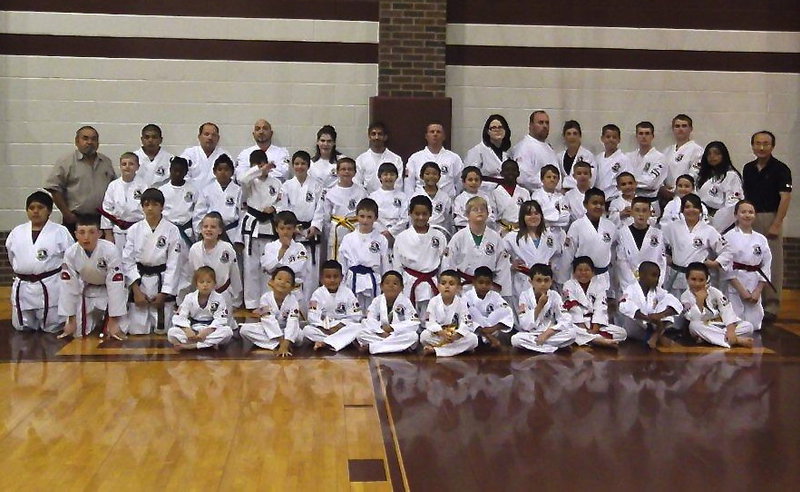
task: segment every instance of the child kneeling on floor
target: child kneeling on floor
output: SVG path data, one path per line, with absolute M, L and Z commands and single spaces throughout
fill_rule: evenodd
M 200 349 L 211 347 L 217 348 L 226 343 L 232 338 L 233 332 L 229 325 L 227 306 L 223 295 L 215 291 L 216 277 L 214 269 L 204 265 L 195 272 L 193 281 L 197 289 L 186 296 L 181 304 L 179 309 L 172 319 L 172 326 L 167 333 L 168 339 L 173 345 L 176 350 Z

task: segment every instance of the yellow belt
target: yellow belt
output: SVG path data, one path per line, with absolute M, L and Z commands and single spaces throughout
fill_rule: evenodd
M 347 229 L 351 232 L 355 231 L 356 218 L 343 216 L 331 215 L 331 220 L 334 224 L 334 242 L 333 255 L 334 259 L 338 258 L 339 241 L 339 237 L 338 228 L 343 227 Z
M 509 222 L 505 220 L 499 220 L 498 222 L 506 231 L 510 232 L 519 230 L 519 228 L 517 224 Z

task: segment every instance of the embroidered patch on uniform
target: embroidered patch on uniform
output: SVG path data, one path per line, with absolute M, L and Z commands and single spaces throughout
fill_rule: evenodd
M 617 173 L 619 170 L 621 166 L 622 165 L 618 162 L 616 162 L 611 166 L 611 170 L 615 173 Z
M 357 301 L 354 305 L 354 312 L 360 312 L 361 310 L 360 305 Z
M 228 196 L 225 201 L 226 206 L 233 206 L 235 203 L 234 197 Z
M 516 202 L 517 204 L 517 206 L 521 206 L 524 201 L 523 197 L 518 197 Z
M 157 240 L 156 245 L 157 248 L 164 248 L 166 245 L 167 240 L 166 236 L 161 235 Z
M 305 201 L 308 202 L 313 202 L 314 200 L 314 198 L 313 193 L 309 192 L 306 192 L 305 197 Z
M 288 257 L 287 261 L 290 263 L 294 262 L 296 259 L 297 258 L 293 255 L 292 255 Z
M 133 196 L 134 200 L 139 200 L 141 199 L 142 191 L 143 190 L 135 190 Z
M 727 297 L 723 295 L 720 299 L 720 303 L 722 306 L 726 306 L 731 303 L 730 302 Z
M 402 316 L 405 315 L 405 310 L 404 306 L 400 305 L 397 305 L 394 310 L 397 314 Z
M 521 314 L 525 313 L 527 309 L 527 305 L 524 303 L 520 303 L 519 306 L 519 314 Z
M 162 167 L 158 167 L 155 171 L 155 175 L 163 177 L 165 174 L 165 169 Z
M 228 251 L 224 251 L 220 257 L 220 262 L 223 263 L 228 263 L 230 260 L 230 255 Z
M 295 308 L 291 311 L 290 315 L 297 317 L 300 313 L 299 309 Z
M 345 303 L 338 303 L 335 308 L 335 312 L 338 314 L 345 314 L 346 312 L 346 307 Z
M 191 203 L 193 200 L 193 194 L 191 191 L 187 191 L 184 195 L 184 201 L 188 203 Z
M 400 208 L 402 204 L 401 199 L 397 197 L 393 199 L 393 206 L 396 208 Z
M 611 241 L 611 237 L 609 233 L 605 232 L 604 231 L 602 238 L 603 241 L 607 243 L 610 243 Z
M 330 170 L 330 175 L 332 176 L 336 176 L 337 171 L 335 167 L 332 167 Z
M 753 254 L 757 256 L 763 255 L 762 254 L 762 250 L 760 246 L 761 245 L 754 245 L 753 250 Z
M 440 241 L 438 237 L 433 237 L 431 240 L 431 244 L 432 248 L 437 249 L 440 247 Z
M 115 282 L 119 282 L 123 281 L 124 277 L 122 273 L 115 273 L 112 277 L 112 281 Z
M 569 211 L 570 209 L 570 205 L 567 203 L 561 203 L 561 210 L 565 211 Z
M 490 304 L 486 306 L 486 311 L 487 315 L 492 313 L 495 309 L 496 308 L 492 305 L 494 304 Z
M 709 190 L 709 194 L 712 196 L 717 196 L 718 192 L 718 188 L 716 186 L 712 186 Z
M 445 165 L 443 165 L 439 168 L 441 169 L 441 174 L 444 175 L 448 174 L 449 172 L 449 166 Z
M 212 301 L 210 304 L 210 311 L 213 313 L 217 311 L 219 307 L 219 302 L 217 301 Z
M 69 281 L 71 278 L 70 274 L 66 271 L 62 271 L 61 274 L 61 280 Z
M 325 199 L 327 193 L 327 189 L 323 189 L 320 196 L 320 199 L 323 200 Z M 314 201 L 312 200 L 306 200 L 309 201 Z M 310 192 L 307 194 L 310 195 Z
M 445 247 L 443 254 L 443 256 L 449 256 L 449 247 Z
M 486 255 L 493 255 L 495 252 L 495 245 L 492 243 L 487 243 L 485 247 L 485 251 Z
M 318 302 L 314 300 L 313 300 L 309 302 L 309 309 L 313 309 L 316 310 L 318 306 Z
M 702 239 L 700 238 L 694 238 L 692 242 L 693 247 L 697 249 L 701 248 L 703 245 Z
M 547 241 L 546 239 L 546 244 L 548 247 L 552 247 L 554 243 L 553 237 L 552 236 L 548 236 Z
M 298 254 L 298 258 L 305 258 L 307 257 L 307 253 L 306 253 L 305 249 L 301 249 Z
M 107 269 L 107 263 L 105 259 L 106 258 L 100 258 L 97 262 L 96 266 L 98 270 L 103 270 Z
M 459 313 L 454 313 L 452 317 L 452 322 L 457 325 L 459 324 L 459 320 L 460 318 Z
M 658 237 L 654 235 L 650 239 L 650 245 L 654 247 L 658 246 L 659 242 Z
M 39 249 L 36 254 L 36 259 L 40 261 L 44 261 L 48 258 L 49 254 L 47 250 L 45 249 Z
M 443 210 L 443 205 L 441 202 L 437 202 L 434 206 L 434 211 L 437 213 L 441 213 Z
M 651 166 L 651 164 L 650 162 L 646 162 L 644 168 L 644 172 L 650 171 L 649 170 Z
M 569 247 L 571 242 L 571 239 L 568 237 L 567 236 L 564 240 L 564 243 L 565 247 Z
M 348 210 L 354 210 L 356 206 L 356 201 L 355 199 L 351 199 L 348 203 Z
M 369 251 L 374 254 L 380 252 L 380 244 L 376 241 L 372 241 L 369 246 Z
M 679 155 L 675 156 L 675 161 L 680 163 L 684 156 L 683 154 L 677 154 Z

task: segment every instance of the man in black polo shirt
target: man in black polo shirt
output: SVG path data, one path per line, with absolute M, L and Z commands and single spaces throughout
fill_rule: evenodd
M 777 291 L 767 288 L 762 291 L 762 301 L 765 311 L 764 322 L 769 323 L 776 320 L 780 307 L 780 300 L 783 281 L 783 222 L 790 204 L 792 185 L 791 172 L 788 166 L 771 155 L 775 145 L 775 135 L 766 130 L 755 133 L 751 138 L 752 150 L 757 159 L 745 165 L 743 171 L 743 183 L 745 198 L 753 202 L 757 213 L 753 228 L 767 237 L 772 254 L 771 280 Z

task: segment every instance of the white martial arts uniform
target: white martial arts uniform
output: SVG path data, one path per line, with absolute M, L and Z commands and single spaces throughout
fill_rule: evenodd
M 452 209 L 453 217 L 453 224 L 456 231 L 466 227 L 468 222 L 466 210 L 466 205 L 467 201 L 474 197 L 480 197 L 487 201 L 488 213 L 487 225 L 494 227 L 496 221 L 495 206 L 494 201 L 490 195 L 479 189 L 478 193 L 471 193 L 465 190 L 460 193 L 453 201 Z
M 682 207 L 681 197 L 676 194 L 666 205 L 659 220 L 659 226 L 663 229 L 668 224 L 676 221 L 680 219 Z M 705 204 L 701 202 L 702 209 L 700 217 L 702 221 L 708 222 L 708 210 Z
M 633 218 L 631 214 L 624 218 L 621 217 L 621 212 L 627 208 L 632 207 L 632 201 L 628 200 L 619 194 L 616 198 L 612 199 L 609 205 L 607 214 L 609 219 L 618 227 L 626 227 L 633 224 Z
M 442 230 L 449 239 L 453 232 L 453 198 L 446 194 L 440 187 L 433 198 L 426 191 L 419 189 L 411 196 L 427 196 L 432 201 L 432 213 L 429 224 Z
M 457 295 L 449 305 L 445 304 L 440 294 L 432 298 L 429 303 L 423 320 L 424 324 L 424 329 L 420 335 L 420 343 L 426 346 L 433 346 L 436 356 L 452 356 L 473 350 L 478 347 L 479 340 L 475 332 L 476 327 L 472 321 L 467 305 L 463 298 Z M 444 339 L 439 333 L 445 328 L 454 330 L 460 337 L 449 343 L 441 345 Z
M 584 216 L 572 223 L 567 234 L 564 248 L 562 272 L 571 271 L 571 264 L 574 259 L 581 256 L 587 256 L 591 258 L 595 266 L 596 278 L 605 283 L 606 289 L 610 289 L 610 275 L 608 271 L 611 266 L 612 251 L 617 239 L 617 227 L 609 220 L 601 216 L 596 230 L 588 216 Z
M 566 347 L 575 342 L 575 327 L 568 312 L 564 307 L 561 296 L 555 290 L 549 290 L 547 294 L 548 298 L 546 303 L 537 316 L 536 311 L 537 301 L 533 289 L 529 288 L 520 295 L 518 311 L 519 319 L 518 332 L 511 337 L 511 346 L 543 353 L 552 353 L 561 348 Z M 550 328 L 557 332 L 541 344 L 537 343 L 536 338 Z
M 197 190 L 201 192 L 217 180 L 212 172 L 214 163 L 223 153 L 231 157 L 233 156 L 218 145 L 208 157 L 200 145 L 196 146 L 187 148 L 182 152 L 181 156 L 189 161 L 189 170 L 186 178 L 193 186 Z
M 395 190 L 388 190 L 378 189 L 369 193 L 369 198 L 373 199 L 377 204 L 379 209 L 377 221 L 395 238 L 404 230 L 408 228 L 409 204 L 409 199 L 402 190 L 396 188 Z
M 539 188 L 531 193 L 531 199 L 535 201 L 540 205 L 546 225 L 552 228 L 565 229 L 569 226 L 570 220 L 570 205 L 565 199 L 564 195 L 559 191 L 547 192 L 543 188 Z
M 5 244 L 10 265 L 15 275 L 11 290 L 12 324 L 16 330 L 42 330 L 48 332 L 56 332 L 61 329 L 64 319 L 58 313 L 60 286 L 59 277 L 66 250 L 75 242 L 65 227 L 48 220 L 33 242 L 31 222 L 27 222 L 14 227 L 7 237 Z
M 441 260 L 447 245 L 447 239 L 442 231 L 434 227 L 429 226 L 426 233 L 419 233 L 411 226 L 396 237 L 393 253 L 393 268 L 403 275 L 404 293 L 411 300 L 418 312 L 425 312 L 425 308 L 429 300 L 438 293 L 437 282 L 437 275 L 440 270 Z
M 463 294 L 463 299 L 466 304 L 476 330 L 476 334 L 485 342 L 487 342 L 486 338 L 478 331 L 482 328 L 488 328 L 499 324 L 503 326 L 499 331 L 504 333 L 508 333 L 513 329 L 515 320 L 514 312 L 510 305 L 501 296 L 498 292 L 489 290 L 483 298 L 479 297 L 474 289 L 472 289 Z
M 284 183 L 290 177 L 291 173 L 290 169 L 291 167 L 290 156 L 286 148 L 281 147 L 274 145 L 270 145 L 265 152 L 267 156 L 267 162 L 273 164 L 274 168 L 270 170 L 269 176 L 275 178 Z M 242 185 L 241 176 L 251 168 L 250 156 L 253 151 L 261 149 L 256 144 L 240 152 L 236 159 L 235 180 Z
M 298 231 L 294 239 L 304 245 L 313 265 L 318 265 L 320 261 L 322 252 L 320 239 L 308 240 L 305 235 L 312 224 L 318 203 L 323 193 L 322 183 L 308 176 L 302 184 L 296 176 L 283 183 L 281 194 L 281 199 L 278 206 L 279 211 L 289 210 L 293 212 L 298 220 Z M 306 299 L 309 299 L 317 285 L 307 291 Z M 308 288 L 317 282 L 306 282 Z
M 315 179 L 326 189 L 328 189 L 336 185 L 338 181 L 337 168 L 337 163 L 335 159 L 332 163 L 327 160 L 321 158 L 317 160 L 312 160 L 308 172 L 308 176 Z M 337 159 L 344 157 L 342 153 L 335 158 Z
M 369 354 L 395 353 L 411 349 L 418 343 L 419 337 L 417 333 L 420 326 L 420 319 L 412 303 L 404 294 L 400 293 L 394 302 L 391 310 L 389 310 L 385 295 L 381 294 L 373 300 L 369 306 L 366 316 L 362 322 L 362 329 L 356 339 L 361 346 L 369 346 Z M 380 336 L 384 333 L 383 326 L 388 324 L 393 329 L 387 337 Z
M 317 270 L 311 271 L 308 252 L 303 244 L 292 240 L 282 257 L 278 258 L 281 247 L 280 241 L 275 241 L 266 245 L 260 259 L 260 268 L 265 274 L 265 278 L 270 278 L 276 269 L 282 266 L 290 267 L 295 274 L 295 286 L 297 290 L 293 292 L 297 297 L 299 303 L 304 309 L 307 304 L 317 284 L 310 279 Z M 248 303 L 246 298 L 246 309 L 253 309 L 257 304 L 252 302 Z M 266 283 L 263 291 L 271 290 Z
M 140 148 L 134 152 L 138 156 L 140 167 L 136 174 L 142 181 L 146 183 L 146 187 L 158 188 L 169 182 L 170 176 L 170 161 L 174 155 L 161 148 L 153 160 L 149 158 L 142 148 Z
M 641 155 L 638 149 L 627 154 L 628 161 L 630 166 L 629 171 L 635 176 L 637 184 L 637 191 L 636 195 L 651 198 L 656 198 L 659 189 L 665 181 L 668 171 L 666 167 L 664 155 L 653 147 L 645 155 Z
M 177 313 L 172 316 L 172 327 L 168 330 L 167 337 L 172 344 L 187 344 L 189 340 L 183 328 L 189 328 L 196 333 L 208 328 L 215 329 L 202 341 L 196 342 L 196 349 L 222 346 L 232 339 L 233 332 L 229 325 L 229 313 L 223 296 L 215 291 L 211 292 L 205 304 L 201 305 L 199 301 L 199 293 L 195 291 L 188 294 L 184 299 Z
M 771 279 L 772 254 L 765 236 L 755 231 L 746 234 L 738 227 L 734 227 L 723 236 L 723 240 L 726 245 L 726 252 L 717 258 L 724 272 L 721 277 L 726 280 L 737 279 L 747 291 L 752 292 L 760 283 Z M 727 289 L 733 309 L 738 317 L 745 321 L 750 322 L 755 330 L 760 330 L 764 315 L 763 306 L 761 300 L 755 303 L 743 302 L 737 291 L 729 281 Z M 770 285 L 765 285 L 762 289 L 771 289 Z M 763 272 L 764 277 L 759 271 Z
M 696 193 L 702 200 L 703 204 L 715 210 L 711 223 L 718 232 L 722 233 L 732 225 L 735 221 L 734 209 L 736 204 L 744 197 L 742 178 L 738 172 L 732 169 L 719 179 L 711 178 L 707 180 L 699 186 Z
M 583 203 L 585 196 L 585 191 L 581 191 L 575 186 L 564 194 L 562 203 L 566 203 L 569 209 L 570 219 L 570 224 L 576 220 L 586 215 L 586 209 Z
M 532 192 L 542 187 L 540 172 L 545 165 L 552 165 L 559 169 L 558 158 L 552 147 L 546 142 L 540 141 L 529 135 L 527 135 L 510 149 L 510 156 L 517 161 L 520 171 L 520 176 L 518 179 L 518 183 Z
M 627 338 L 627 334 L 623 328 L 610 323 L 606 294 L 602 284 L 596 282 L 593 277 L 585 291 L 578 281 L 573 278 L 567 281 L 563 287 L 564 308 L 568 311 L 575 327 L 575 344 L 580 345 L 586 345 L 598 338 L 607 338 L 615 341 L 622 342 Z M 593 324 L 600 325 L 600 333 L 593 333 L 589 330 Z
M 375 229 L 368 233 L 362 233 L 357 229 L 344 237 L 339 250 L 339 260 L 345 273 L 344 284 L 354 292 L 361 306 L 369 306 L 374 298 L 380 294 L 381 277 L 389 268 L 389 253 L 388 240 Z
M 429 162 L 435 162 L 440 167 L 441 175 L 438 184 L 439 189 L 445 192 L 452 199 L 462 190 L 461 176 L 461 172 L 464 166 L 460 157 L 455 153 L 447 149 L 442 148 L 438 154 L 433 154 L 427 146 L 421 150 L 411 155 L 406 166 L 407 173 L 404 180 L 404 188 L 407 195 L 412 197 L 421 191 L 423 184 L 420 174 L 421 169 L 424 163 Z
M 457 271 L 461 274 L 465 284 L 471 288 L 472 276 L 478 267 L 485 266 L 491 269 L 495 277 L 494 282 L 501 287 L 501 293 L 505 298 L 512 295 L 509 255 L 505 249 L 503 241 L 499 234 L 487 227 L 484 232 L 480 244 L 476 245 L 470 228 L 466 227 L 455 234 L 449 242 L 442 261 L 442 270 L 452 269 Z
M 642 320 L 635 319 L 635 315 L 638 310 L 644 315 L 659 313 L 670 307 L 674 309 L 676 314 L 680 314 L 683 310 L 680 301 L 674 296 L 661 287 L 657 287 L 648 291 L 646 296 L 639 282 L 635 282 L 627 287 L 620 298 L 618 308 L 621 323 L 630 338 L 647 341 L 653 328 L 650 324 Z M 664 323 L 672 323 L 675 319 L 674 315 L 663 318 Z
M 121 253 L 124 249 L 127 231 L 134 223 L 144 218 L 141 203 L 141 195 L 149 187 L 137 174 L 132 181 L 126 182 L 120 177 L 108 184 L 102 204 L 101 229 L 106 230 L 112 230 L 115 244 Z
M 195 238 L 193 222 L 195 210 L 195 205 L 198 198 L 198 195 L 194 187 L 186 180 L 183 186 L 176 186 L 169 182 L 161 186 L 159 189 L 164 196 L 165 200 L 162 216 L 177 226 L 185 243 L 183 251 L 187 252 L 194 242 Z
M 590 187 L 594 187 L 598 176 L 598 171 L 594 156 L 589 150 L 582 146 L 580 146 L 572 164 L 569 174 L 567 173 L 564 164 L 566 149 L 562 150 L 557 153 L 558 163 L 558 168 L 563 178 L 561 182 L 562 189 L 566 190 L 575 188 L 577 185 L 574 175 L 575 165 L 581 161 L 589 163 L 591 167 Z
M 371 194 L 376 191 L 382 188 L 378 174 L 378 170 L 381 164 L 386 163 L 394 164 L 397 170 L 398 179 L 395 182 L 394 189 L 402 192 L 404 189 L 404 166 L 402 158 L 387 148 L 381 153 L 376 153 L 368 149 L 356 158 L 356 173 L 354 179 L 354 183 L 358 184 L 366 189 L 367 193 Z
M 677 178 L 685 174 L 690 174 L 696 181 L 699 171 L 699 164 L 703 154 L 704 148 L 696 143 L 692 139 L 679 147 L 673 144 L 663 150 L 666 173 L 668 174 L 663 184 L 672 190 L 675 186 Z
M 327 238 L 327 259 L 338 259 L 338 250 L 345 235 L 355 230 L 357 226 L 356 218 L 356 208 L 358 203 L 367 196 L 365 190 L 360 186 L 354 184 L 349 187 L 343 187 L 337 184 L 323 192 L 314 215 L 312 226 L 323 232 L 323 236 Z
M 344 285 L 340 285 L 336 293 L 330 293 L 326 287 L 322 286 L 315 290 L 309 303 L 308 316 L 308 323 L 302 330 L 303 338 L 313 343 L 322 342 L 338 352 L 353 342 L 361 331 L 361 321 L 363 317 L 363 313 L 354 293 Z M 335 332 L 329 335 L 328 329 L 340 323 L 344 325 Z
M 112 317 L 121 317 L 127 314 L 127 293 L 124 276 L 121 266 L 122 258 L 116 246 L 108 241 L 99 239 L 94 250 L 90 253 L 83 249 L 80 244 L 74 244 L 66 251 L 61 276 L 61 292 L 58 307 L 59 315 L 64 317 L 75 316 L 77 328 L 73 336 L 78 337 L 86 336 L 93 331 L 96 326 L 102 326 L 107 316 Z M 124 323 L 120 323 L 120 328 L 124 328 Z
M 177 227 L 167 220 L 162 218 L 156 228 L 152 229 L 146 220 L 139 221 L 129 229 L 125 249 L 122 256 L 123 268 L 128 288 L 138 280 L 141 292 L 149 299 L 154 299 L 159 292 L 169 296 L 178 295 L 182 267 L 179 263 L 180 254 L 184 245 Z M 169 330 L 175 305 L 174 301 L 168 300 L 160 311 L 150 306 L 139 307 L 130 301 L 128 308 L 127 327 L 123 328 L 126 333 L 137 334 L 148 334 L 154 328 L 158 327 L 159 317 L 163 318 L 163 330 Z
M 597 167 L 597 178 L 595 184 L 596 187 L 604 191 L 607 201 L 610 201 L 620 195 L 617 185 L 616 177 L 623 172 L 630 172 L 630 164 L 627 156 L 619 147 L 614 153 L 607 157 L 605 156 L 605 152 L 600 152 L 595 156 L 595 160 Z
M 240 335 L 258 347 L 269 350 L 274 350 L 278 348 L 282 338 L 294 344 L 302 341 L 300 326 L 300 312 L 298 300 L 292 293 L 288 294 L 279 306 L 274 296 L 274 292 L 270 291 L 265 293 L 259 301 L 259 306 L 262 312 L 260 321 L 256 323 L 243 323 L 240 327 Z
M 736 324 L 735 331 L 736 336 L 752 335 L 754 328 L 751 322 L 741 320 L 735 313 L 730 300 L 724 296 L 720 290 L 710 285 L 707 288 L 707 297 L 702 309 L 698 306 L 695 294 L 687 289 L 680 298 L 684 308 L 684 316 L 689 322 L 689 330 L 692 335 L 714 345 L 730 348 L 730 344 L 726 340 L 727 325 Z
M 672 264 L 670 271 L 663 286 L 675 296 L 679 296 L 687 287 L 685 274 L 673 268 L 673 264 L 680 269 L 684 269 L 692 262 L 703 262 L 707 259 L 712 259 L 721 254 L 725 248 L 725 243 L 715 229 L 702 220 L 698 221 L 694 228 L 690 231 L 683 216 L 679 219 L 667 225 L 662 229 L 665 245 Z
M 240 181 L 242 188 L 242 198 L 245 203 L 242 215 L 241 236 L 244 249 L 242 254 L 243 280 L 244 295 L 247 305 L 256 305 L 258 301 L 266 291 L 267 277 L 260 264 L 264 249 L 267 244 L 277 239 L 277 233 L 275 229 L 274 214 L 277 210 L 280 194 L 281 182 L 270 174 L 262 178 L 262 171 L 256 165 L 240 175 Z M 268 214 L 263 211 L 270 207 L 276 209 Z
M 660 269 L 659 285 L 663 285 L 667 274 L 666 249 L 662 231 L 649 225 L 640 249 L 637 245 L 630 228 L 634 226 L 621 226 L 618 232 L 614 270 L 620 291 L 638 280 L 638 269 L 642 262 L 647 261 L 655 263 Z
M 225 231 L 232 243 L 242 242 L 241 234 L 240 217 L 242 204 L 241 187 L 232 181 L 227 186 L 224 191 L 218 181 L 215 180 L 200 191 L 200 195 L 195 206 L 195 213 L 193 224 L 199 238 L 201 222 L 206 214 L 213 211 L 220 213 L 224 223 Z
M 519 211 L 523 202 L 531 200 L 530 192 L 522 186 L 515 185 L 512 191 L 502 184 L 498 184 L 494 188 L 491 193 L 495 208 L 496 219 L 499 223 L 501 227 L 499 229 L 503 235 L 518 228 Z
M 527 234 L 517 242 L 518 231 L 511 232 L 504 237 L 504 247 L 509 254 L 511 262 L 515 260 L 523 260 L 525 271 L 514 270 L 512 294 L 517 300 L 522 293 L 530 288 L 529 278 L 527 271 L 535 264 L 540 263 L 549 265 L 553 267 L 559 266 L 563 246 L 558 235 L 546 227 L 539 240 L 538 244 Z
M 500 172 L 503 162 L 509 158 L 509 151 L 502 151 L 500 156 L 488 145 L 482 141 L 470 149 L 467 153 L 463 163 L 463 167 L 474 166 L 480 169 L 482 176 L 501 178 Z M 482 190 L 489 192 L 494 187 L 494 183 L 488 182 L 482 183 Z
M 216 245 L 210 250 L 206 249 L 203 240 L 193 244 L 189 251 L 187 264 L 183 269 L 183 276 L 182 289 L 189 287 L 196 270 L 203 266 L 210 266 L 215 272 L 216 281 L 215 291 L 223 295 L 227 307 L 232 310 L 242 304 L 242 280 L 235 250 L 231 244 L 224 241 L 218 240 Z M 230 316 L 232 329 L 236 327 L 234 317 Z

